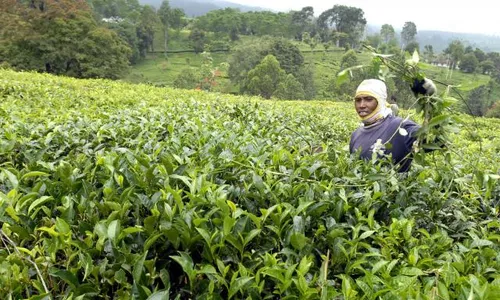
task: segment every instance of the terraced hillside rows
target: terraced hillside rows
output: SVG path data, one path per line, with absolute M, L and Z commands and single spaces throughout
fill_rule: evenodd
M 361 161 L 350 155 L 347 148 L 350 134 L 358 125 L 351 103 L 321 102 L 277 102 L 192 91 L 167 89 L 99 80 L 82 80 L 0 70 L 0 236 L 0 299 L 405 299 L 496 299 L 500 293 L 500 230 L 499 213 L 500 191 L 500 121 L 492 119 L 472 119 L 466 115 L 449 152 L 454 163 L 448 165 L 438 153 L 428 155 L 425 162 L 415 163 L 408 174 L 402 176 L 384 162 Z

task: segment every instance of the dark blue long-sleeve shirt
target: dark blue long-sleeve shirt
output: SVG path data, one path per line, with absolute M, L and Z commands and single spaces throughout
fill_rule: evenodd
M 374 145 L 378 139 L 381 139 L 381 143 L 386 145 L 383 149 L 386 154 L 392 154 L 392 159 L 394 164 L 400 164 L 399 172 L 404 172 L 408 171 L 410 167 L 412 158 L 409 154 L 412 150 L 413 144 L 416 139 L 415 136 L 416 131 L 421 127 L 409 119 L 405 121 L 401 118 L 390 115 L 380 123 L 370 128 L 360 127 L 352 134 L 350 144 L 350 152 L 354 153 L 361 147 L 360 157 L 367 159 L 371 159 Z M 399 128 L 405 129 L 408 134 L 406 136 L 399 133 Z M 391 147 L 386 144 L 387 142 L 391 144 Z

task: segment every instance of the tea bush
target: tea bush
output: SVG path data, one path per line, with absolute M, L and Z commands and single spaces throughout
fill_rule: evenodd
M 385 162 L 362 161 L 350 155 L 346 146 L 358 122 L 351 104 L 313 101 L 275 102 L 195 91 L 178 90 L 100 80 L 83 80 L 0 70 L 0 223 L 0 294 L 3 299 L 416 299 L 495 299 L 500 292 L 500 230 L 499 213 L 500 191 L 500 120 L 461 116 L 461 130 L 452 136 L 453 145 L 446 160 L 439 154 L 431 154 L 414 165 L 409 174 L 400 174 Z

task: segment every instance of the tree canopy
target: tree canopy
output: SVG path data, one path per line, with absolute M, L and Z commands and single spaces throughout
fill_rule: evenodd
M 342 5 L 335 5 L 334 7 L 323 12 L 318 18 L 317 23 L 320 30 L 327 33 L 333 29 L 334 31 L 346 34 L 346 36 L 339 39 L 340 46 L 351 45 L 357 44 L 363 33 L 367 22 L 364 16 L 363 10 L 359 8 Z
M 91 10 L 85 1 L 55 0 L 33 1 L 24 4 L 14 0 L 1 0 L 0 30 L 0 61 L 5 61 L 15 68 L 23 70 L 34 70 L 51 73 L 86 78 L 118 78 L 127 70 L 131 50 L 123 39 L 118 36 L 115 32 L 98 25 L 92 17 Z

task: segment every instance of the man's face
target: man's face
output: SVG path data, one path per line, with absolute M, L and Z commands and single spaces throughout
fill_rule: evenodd
M 355 107 L 356 111 L 361 118 L 365 117 L 372 113 L 377 107 L 378 103 L 376 99 L 374 97 L 367 95 L 359 95 L 355 97 Z

